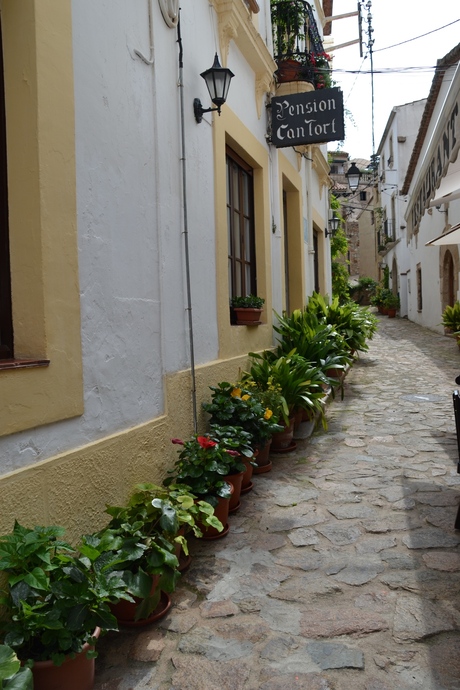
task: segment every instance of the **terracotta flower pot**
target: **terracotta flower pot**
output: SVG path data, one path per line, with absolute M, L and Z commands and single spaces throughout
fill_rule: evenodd
M 253 488 L 252 479 L 254 468 L 251 461 L 254 461 L 258 451 L 256 450 L 254 455 L 252 459 L 244 458 L 242 462 L 246 465 L 246 469 L 243 475 L 241 490 L 241 493 L 245 493 L 249 491 Z
M 240 507 L 240 499 L 244 472 L 242 470 L 241 472 L 225 476 L 224 478 L 227 482 L 233 486 L 233 492 L 229 504 L 229 513 L 236 512 Z
M 339 380 L 343 379 L 345 374 L 344 369 L 331 368 L 331 369 L 326 370 L 325 375 L 330 378 L 335 378 Z
M 276 451 L 277 450 L 283 450 L 288 448 L 292 445 L 294 430 L 294 418 L 290 418 L 290 421 L 288 425 L 284 425 L 284 430 L 273 434 L 272 439 L 272 444 L 271 449 Z
M 302 421 L 303 417 L 303 412 L 304 412 L 302 408 L 300 408 L 295 412 L 294 417 L 294 431 L 298 430 Z
M 302 422 L 309 422 L 315 419 L 315 414 L 309 409 L 302 409 Z
M 67 657 L 62 666 L 55 666 L 52 661 L 39 661 L 35 662 L 32 671 L 33 676 L 34 690 L 92 690 L 94 684 L 95 658 L 87 658 L 87 652 L 93 648 L 89 644 L 85 644 L 81 652 L 73 658 Z M 93 634 L 97 639 L 101 632 L 100 628 L 96 628 Z
M 218 503 L 214 510 L 214 514 L 220 521 L 224 527 L 223 531 L 219 532 L 216 528 L 198 523 L 203 535 L 202 539 L 209 540 L 225 537 L 229 530 L 228 522 L 230 498 L 226 498 L 218 497 Z M 233 492 L 233 485 L 230 484 L 232 494 Z
M 397 309 L 395 308 L 388 307 L 387 310 L 387 314 L 389 318 L 395 318 L 396 316 Z
M 263 448 L 259 448 L 257 456 L 255 459 L 257 464 L 253 471 L 254 475 L 270 471 L 272 467 L 272 464 L 269 457 L 270 449 L 272 441 L 270 438 Z
M 308 69 L 300 62 L 292 58 L 287 58 L 278 62 L 278 68 L 276 72 L 276 78 L 278 83 L 284 83 L 294 81 L 307 81 L 311 83 L 313 82 L 313 73 L 312 69 Z
M 237 307 L 233 307 L 237 325 L 258 325 L 261 323 L 260 319 L 262 311 L 262 308 Z
M 136 621 L 136 608 L 142 600 L 137 597 L 133 597 L 134 602 L 130 602 L 125 600 L 121 600 L 116 604 L 110 606 L 112 613 L 116 617 L 119 624 L 126 627 L 143 627 L 163 618 L 167 613 L 171 606 L 171 599 L 167 593 L 162 591 L 159 595 L 159 601 L 157 606 L 153 612 L 146 618 L 142 618 Z M 151 597 L 155 593 L 159 580 L 159 576 L 153 576 L 152 583 L 152 587 L 150 593 Z

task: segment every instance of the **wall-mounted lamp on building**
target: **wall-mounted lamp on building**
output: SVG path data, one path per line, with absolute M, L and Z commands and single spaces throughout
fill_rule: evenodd
M 347 178 L 349 187 L 351 191 L 355 191 L 358 187 L 360 182 L 361 174 L 358 168 L 354 162 L 352 164 L 345 175 Z
M 203 113 L 217 111 L 220 116 L 221 107 L 226 101 L 231 80 L 235 75 L 227 68 L 223 68 L 220 63 L 216 52 L 213 66 L 199 75 L 205 80 L 212 101 L 216 107 L 204 109 L 199 98 L 195 98 L 193 103 L 195 119 L 197 123 L 201 122 Z
M 334 213 L 330 219 L 329 220 L 330 231 L 326 227 L 325 231 L 325 235 L 326 237 L 331 236 L 337 231 L 340 224 L 340 220 Z

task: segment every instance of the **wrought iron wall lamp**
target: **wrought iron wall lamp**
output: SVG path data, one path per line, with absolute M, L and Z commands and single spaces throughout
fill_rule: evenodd
M 223 68 L 220 63 L 216 52 L 213 66 L 199 75 L 205 80 L 212 101 L 216 107 L 204 109 L 199 98 L 195 98 L 193 103 L 195 119 L 197 123 L 201 122 L 203 113 L 217 111 L 220 116 L 221 107 L 226 101 L 231 80 L 235 75 L 227 68 Z
M 340 220 L 334 213 L 329 220 L 330 231 L 326 227 L 325 231 L 325 235 L 326 237 L 331 236 L 337 231 L 340 224 Z

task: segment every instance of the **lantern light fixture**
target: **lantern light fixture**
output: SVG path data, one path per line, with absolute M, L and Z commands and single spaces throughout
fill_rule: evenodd
M 356 191 L 360 183 L 361 173 L 355 163 L 352 164 L 345 175 L 348 181 L 348 184 L 351 191 Z
M 338 230 L 340 223 L 340 218 L 338 218 L 334 211 L 329 221 L 330 230 L 329 231 L 326 227 L 325 231 L 325 235 L 326 237 L 331 236 Z
M 220 63 L 216 52 L 212 67 L 202 72 L 200 76 L 205 80 L 209 93 L 211 99 L 216 107 L 204 109 L 199 98 L 195 98 L 193 103 L 195 119 L 197 123 L 201 122 L 203 113 L 217 111 L 220 116 L 221 111 L 221 107 L 226 101 L 231 80 L 235 76 L 230 69 L 221 67 Z

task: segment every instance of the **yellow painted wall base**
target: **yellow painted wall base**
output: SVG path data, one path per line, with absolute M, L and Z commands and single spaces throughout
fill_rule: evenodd
M 172 412 L 146 423 L 110 436 L 96 442 L 0 477 L 0 534 L 10 533 L 15 519 L 27 526 L 56 524 L 67 528 L 66 538 L 75 543 L 81 535 L 96 531 L 107 523 L 108 517 L 104 511 L 106 504 L 123 505 L 135 483 L 146 482 L 161 483 L 177 457 L 177 447 L 171 443 L 171 438 L 176 437 L 187 439 L 193 432 L 191 376 L 189 371 L 182 371 L 168 377 L 165 382 L 167 407 Z M 196 369 L 197 401 L 199 417 L 198 424 L 199 431 L 205 431 L 208 416 L 201 408 L 201 403 L 210 400 L 209 386 L 222 381 L 236 381 L 240 371 L 247 365 L 247 356 L 214 362 Z

